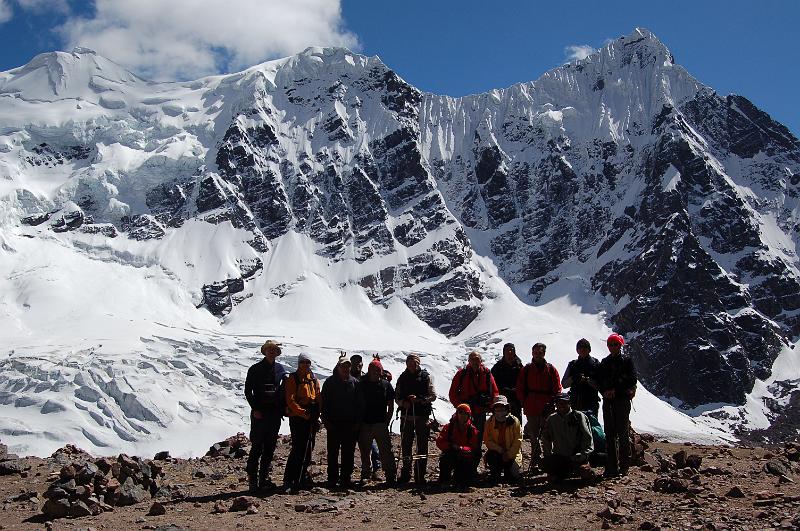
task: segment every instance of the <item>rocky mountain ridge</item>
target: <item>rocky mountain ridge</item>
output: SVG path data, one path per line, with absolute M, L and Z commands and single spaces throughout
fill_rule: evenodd
M 55 232 L 145 242 L 158 241 L 191 219 L 244 230 L 246 246 L 220 241 L 231 253 L 216 274 L 186 282 L 203 295 L 197 303 L 225 320 L 237 312 L 237 304 L 253 297 L 282 297 L 305 278 L 254 288 L 266 269 L 281 263 L 274 242 L 291 233 L 309 239 L 314 256 L 325 261 L 336 289 L 361 289 L 376 306 L 402 302 L 422 321 L 447 337 L 457 337 L 498 294 L 491 283 L 499 279 L 532 306 L 578 291 L 600 299 L 609 323 L 626 337 L 646 388 L 684 408 L 714 403 L 742 404 L 757 380 L 769 379 L 775 358 L 794 343 L 799 330 L 800 278 L 796 249 L 800 144 L 793 134 L 741 96 L 722 97 L 690 76 L 651 32 L 639 28 L 586 58 L 554 69 L 532 82 L 461 99 L 426 94 L 409 85 L 376 57 L 364 57 L 342 49 L 311 48 L 296 56 L 259 65 L 240 73 L 183 83 L 151 83 L 88 50 L 43 54 L 24 67 L 0 74 L 0 109 L 8 119 L 0 131 L 0 175 L 6 182 L 1 217 L 8 226 L 24 225 Z M 496 272 L 479 265 L 484 256 L 494 264 Z

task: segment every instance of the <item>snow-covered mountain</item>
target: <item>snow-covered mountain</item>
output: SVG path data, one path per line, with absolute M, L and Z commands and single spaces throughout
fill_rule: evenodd
M 4 275 L 0 303 L 1 336 L 9 354 L 0 359 L 0 435 L 22 449 L 43 453 L 68 440 L 103 450 L 150 450 L 169 443 L 193 453 L 243 424 L 242 376 L 266 336 L 285 340 L 288 354 L 310 349 L 326 375 L 339 349 L 382 352 L 392 370 L 401 371 L 405 351 L 422 351 L 444 397 L 449 378 L 470 348 L 484 349 L 492 360 L 504 341 L 514 341 L 523 355 L 536 340 L 548 343 L 550 358 L 563 370 L 578 337 L 590 337 L 600 355 L 609 326 L 625 334 L 647 390 L 637 400 L 634 423 L 675 437 L 722 437 L 734 427 L 767 428 L 791 398 L 800 373 L 794 348 L 800 325 L 800 273 L 796 247 L 800 142 L 785 128 L 740 96 L 722 97 L 689 75 L 651 32 L 640 28 L 585 59 L 556 68 L 532 82 L 461 99 L 425 94 L 406 83 L 376 57 L 364 57 L 343 49 L 315 48 L 235 74 L 177 83 L 151 83 L 87 49 L 41 54 L 23 67 L 0 73 L 0 269 Z

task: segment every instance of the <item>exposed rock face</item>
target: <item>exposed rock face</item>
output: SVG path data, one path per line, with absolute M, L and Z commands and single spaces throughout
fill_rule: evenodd
M 104 153 L 71 141 L 56 149 L 30 133 L 25 153 L 31 166 L 70 167 L 81 180 L 56 207 L 32 200 L 22 223 L 54 230 L 126 237 L 144 242 L 161 239 L 191 219 L 231 226 L 249 233 L 248 243 L 257 254 L 269 257 L 280 238 L 297 233 L 315 242 L 315 252 L 335 266 L 346 261 L 355 273 L 338 287 L 359 286 L 375 305 L 400 300 L 430 326 L 449 336 L 460 334 L 481 312 L 489 293 L 475 253 L 490 257 L 504 281 L 534 304 L 562 294 L 564 280 L 579 279 L 581 290 L 605 297 L 610 323 L 626 337 L 646 387 L 689 407 L 710 402 L 742 403 L 757 378 L 766 378 L 781 347 L 800 333 L 800 272 L 796 253 L 800 144 L 791 133 L 741 96 L 721 97 L 692 78 L 650 32 L 639 29 L 587 58 L 553 70 L 534 82 L 459 99 L 420 93 L 377 59 L 359 56 L 342 49 L 316 49 L 215 81 L 186 85 L 204 104 L 208 122 L 191 122 L 189 107 L 165 106 L 162 127 L 124 107 L 105 105 L 116 119 L 126 113 L 124 145 L 138 147 L 185 140 L 185 153 L 174 159 L 156 152 L 131 176 L 123 169 L 92 176 L 85 167 Z M 203 281 L 201 306 L 223 317 L 252 292 L 247 281 L 261 274 L 263 262 L 242 266 L 241 275 Z M 113 121 L 90 134 L 97 144 L 122 125 Z M 189 120 L 183 129 L 175 125 L 178 116 Z M 286 290 L 278 285 L 271 294 L 282 297 Z

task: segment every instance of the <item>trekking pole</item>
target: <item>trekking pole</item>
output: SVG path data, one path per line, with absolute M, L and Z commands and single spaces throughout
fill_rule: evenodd
M 614 431 L 614 437 L 612 437 L 614 444 L 614 451 L 615 455 L 614 458 L 618 469 L 619 465 L 619 451 L 620 439 L 618 431 L 616 428 L 616 423 L 614 407 L 612 401 L 617 398 L 612 398 L 614 399 L 609 400 L 609 405 L 608 409 L 609 415 L 609 424 Z M 608 449 L 608 443 L 607 445 L 607 451 Z M 605 410 L 604 415 L 605 417 Z
M 301 464 L 298 480 L 297 481 L 298 485 L 302 482 L 302 478 L 309 465 L 310 467 L 310 454 L 312 451 L 313 441 L 313 437 L 314 425 L 315 421 L 310 414 L 309 423 L 309 430 L 306 444 L 304 452 L 302 459 Z

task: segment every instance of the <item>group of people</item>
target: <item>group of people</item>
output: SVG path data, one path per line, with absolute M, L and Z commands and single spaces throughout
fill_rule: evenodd
M 456 372 L 448 392 L 456 413 L 438 432 L 439 484 L 470 485 L 475 479 L 482 459 L 492 481 L 517 481 L 522 473 L 522 438 L 531 441 L 530 471 L 543 471 L 552 482 L 574 475 L 584 478 L 593 477 L 593 456 L 598 455 L 598 434 L 603 435 L 596 418 L 602 401 L 605 434 L 605 478 L 627 473 L 630 455 L 629 418 L 638 380 L 632 359 L 621 352 L 625 340 L 616 333 L 607 338 L 608 355 L 601 361 L 591 356 L 591 344 L 584 338 L 576 344 L 577 358 L 568 363 L 562 379 L 557 369 L 546 360 L 546 346 L 539 342 L 532 347 L 532 362 L 523 364 L 511 343 L 504 344 L 503 355 L 491 369 L 485 366 L 480 352 L 470 352 L 467 365 Z M 260 349 L 265 358 L 249 368 L 244 391 L 251 409 L 251 449 L 246 467 L 251 492 L 277 488 L 269 476 L 282 418 L 288 414 L 291 437 L 291 448 L 282 480 L 283 488 L 295 490 L 311 485 L 309 470 L 317 432 L 323 425 L 327 433 L 327 485 L 332 488 L 352 487 L 356 445 L 361 453 L 361 480 L 379 480 L 382 467 L 387 486 L 408 483 L 425 484 L 433 403 L 437 398 L 430 373 L 422 368 L 418 354 L 408 354 L 405 369 L 392 386 L 392 374 L 385 370 L 377 354 L 369 363 L 364 375 L 362 356 L 340 357 L 333 373 L 321 385 L 311 369 L 312 361 L 306 352 L 299 355 L 297 370 L 289 374 L 276 359 L 281 353 L 281 345 L 269 340 Z M 401 451 L 399 475 L 391 440 L 391 427 L 396 405 L 399 410 Z

